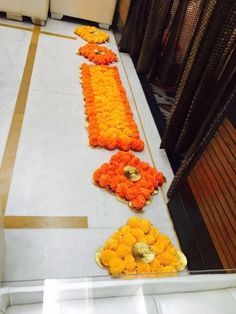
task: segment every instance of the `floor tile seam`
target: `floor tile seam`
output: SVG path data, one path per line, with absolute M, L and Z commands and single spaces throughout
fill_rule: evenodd
M 34 28 L 35 27 L 29 28 L 22 26 L 19 25 L 19 26 L 13 24 L 1 23 L 0 21 L 0 28 L 9 28 L 13 29 L 18 30 L 29 32 L 33 32 Z
M 30 229 L 34 228 L 39 229 L 55 229 L 59 228 L 72 229 L 76 228 L 77 229 L 88 229 L 88 216 L 32 216 L 14 216 L 4 215 L 3 220 L 5 230 L 6 229 Z
M 77 40 L 77 37 L 75 36 L 73 36 L 65 34 L 56 33 L 48 31 L 41 30 L 40 34 L 48 36 L 56 37 L 58 38 L 70 40 Z
M 29 91 L 30 83 L 32 76 L 33 67 L 36 55 L 38 41 L 39 37 L 40 27 L 35 26 L 31 36 L 31 38 L 26 57 L 25 64 L 20 84 L 12 118 L 3 156 L 2 159 L 0 171 L 1 180 L 3 180 L 4 188 L 1 194 L 3 198 L 3 213 L 5 212 L 7 204 L 10 188 L 11 183 L 13 175 L 16 158 L 22 130 L 24 115 L 27 103 L 28 95 Z
M 73 40 L 77 40 L 77 38 L 76 36 L 72 36 L 70 35 L 53 32 L 47 31 L 42 29 L 40 32 L 40 36 L 42 33 L 42 35 L 51 36 L 64 39 Z M 32 28 L 30 28 L 18 25 L 5 23 L 0 22 L 0 28 L 10 28 L 23 31 L 29 32 L 33 32 L 34 28 L 34 27 L 32 24 Z

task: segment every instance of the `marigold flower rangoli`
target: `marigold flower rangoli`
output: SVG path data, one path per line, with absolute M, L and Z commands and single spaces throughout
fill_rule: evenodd
M 98 65 L 107 65 L 116 62 L 118 59 L 116 54 L 111 50 L 103 46 L 99 46 L 98 44 L 88 44 L 79 48 L 77 53 L 84 56 L 85 57 L 90 61 Z
M 93 182 L 100 187 L 112 192 L 115 193 L 118 198 L 126 202 L 133 209 L 137 211 L 143 211 L 146 204 L 148 204 L 155 193 L 158 189 L 158 187 L 165 183 L 165 178 L 163 174 L 152 167 L 146 162 L 142 161 L 131 152 L 119 152 L 112 156 L 109 163 L 105 163 L 93 173 Z
M 83 39 L 90 43 L 104 43 L 108 41 L 109 39 L 109 35 L 105 32 L 93 26 L 82 26 L 75 29 L 74 33 L 81 37 Z
M 137 151 L 142 151 L 144 148 L 144 143 L 140 138 L 138 129 L 133 117 L 133 115 L 128 101 L 124 87 L 122 85 L 117 67 L 92 65 L 83 64 L 81 68 L 83 93 L 85 101 L 85 112 L 88 122 L 89 144 L 94 147 L 100 146 L 112 150 L 116 148 L 126 151 L 130 149 Z
M 155 228 L 149 220 L 143 219 L 137 217 L 133 217 L 128 220 L 127 224 L 122 227 L 117 231 L 107 240 L 102 248 L 97 251 L 96 256 L 96 261 L 100 267 L 108 269 L 109 273 L 114 276 L 128 274 L 146 274 L 151 273 L 160 276 L 160 273 L 166 273 L 166 275 L 184 270 L 187 264 L 187 261 L 185 255 L 174 247 L 169 238 L 165 234 L 160 234 L 159 230 Z

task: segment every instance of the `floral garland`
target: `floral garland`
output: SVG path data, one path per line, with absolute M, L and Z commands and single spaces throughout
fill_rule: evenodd
M 97 251 L 96 260 L 99 266 L 108 269 L 109 273 L 115 276 L 125 274 L 133 274 L 156 273 L 156 277 L 160 273 L 175 273 L 184 270 L 187 264 L 187 260 L 183 253 L 177 250 L 166 235 L 162 234 L 153 226 L 149 220 L 143 219 L 137 217 L 133 217 L 128 220 L 127 224 L 122 227 L 107 240 L 102 248 Z
M 117 61 L 118 59 L 116 54 L 111 50 L 103 46 L 100 46 L 96 44 L 88 44 L 84 46 L 79 48 L 78 50 L 78 54 L 82 55 L 88 59 L 90 61 L 98 65 L 105 65 L 110 64 Z
M 95 43 L 99 44 L 100 43 L 104 43 L 108 41 L 109 39 L 109 35 L 105 32 L 100 30 L 93 26 L 83 26 L 75 29 L 74 33 L 81 37 L 83 39 L 90 43 Z
M 102 188 L 104 188 L 115 193 L 118 198 L 125 201 L 130 207 L 137 211 L 143 211 L 145 205 L 149 203 L 152 195 L 156 193 L 159 186 L 163 185 L 165 181 L 165 178 L 163 174 L 152 167 L 146 162 L 142 162 L 140 159 L 130 152 L 119 152 L 112 156 L 109 163 L 105 163 L 93 173 L 93 180 L 95 184 Z
M 126 151 L 130 149 L 137 151 L 142 151 L 144 148 L 144 143 L 140 138 L 139 134 L 126 94 L 124 87 L 122 85 L 117 67 L 99 66 L 83 64 L 81 68 L 83 93 L 85 101 L 85 112 L 88 122 L 89 142 L 91 146 L 95 147 L 100 146 L 112 150 L 116 148 L 119 148 Z

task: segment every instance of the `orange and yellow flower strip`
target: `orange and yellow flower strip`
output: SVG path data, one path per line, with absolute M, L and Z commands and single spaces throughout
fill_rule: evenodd
M 83 64 L 81 68 L 82 80 L 82 85 L 85 102 L 85 112 L 88 122 L 89 142 L 92 147 L 103 147 L 112 150 L 116 148 L 126 151 L 130 149 L 137 151 L 142 151 L 144 148 L 144 143 L 140 138 L 139 132 L 132 113 L 129 102 L 127 98 L 126 93 L 121 81 L 117 67 L 99 66 Z

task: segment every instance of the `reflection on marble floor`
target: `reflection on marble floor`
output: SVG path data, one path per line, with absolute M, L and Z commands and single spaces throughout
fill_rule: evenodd
M 76 49 L 86 42 L 80 39 L 73 40 L 41 34 L 39 40 L 25 113 L 5 215 L 18 216 L 88 216 L 88 230 L 67 230 L 63 229 L 51 230 L 44 229 L 32 230 L 21 229 L 17 230 L 10 229 L 6 231 L 7 256 L 5 280 L 38 279 L 47 277 L 88 276 L 106 274 L 94 264 L 94 252 L 115 229 L 126 223 L 127 219 L 135 214 L 126 205 L 118 202 L 115 197 L 94 186 L 91 179 L 93 171 L 102 163 L 108 161 L 113 153 L 106 150 L 88 148 L 88 137 L 84 125 L 84 113 L 82 92 L 78 75 L 78 66 L 83 62 L 89 62 L 75 54 Z M 165 173 L 169 183 L 173 175 L 164 152 L 159 149 L 160 139 L 132 63 L 128 55 L 122 54 L 117 65 L 131 105 L 134 116 L 142 137 L 144 140 L 143 126 L 147 139 L 145 151 L 138 154 L 140 158 L 151 163 L 153 158 L 157 168 Z M 0 34 L 5 41 L 10 41 L 5 45 L 13 50 L 20 46 L 19 54 L 5 52 L 3 56 L 9 66 L 10 75 L 4 67 L 0 69 L 1 76 L 8 78 L 7 85 L 0 89 L 3 100 L 0 112 L 11 106 L 10 113 L 3 115 L 0 119 L 0 131 L 4 124 L 8 125 L 0 137 L 0 153 L 3 152 L 17 94 L 32 32 L 4 28 L 0 27 Z M 177 240 L 167 208 L 164 193 L 160 192 L 149 206 L 143 216 L 150 219 L 163 232 L 167 233 L 178 246 Z M 62 21 L 54 21 L 49 19 L 46 26 L 41 30 L 72 36 L 75 24 Z M 111 42 L 107 45 L 118 53 L 113 34 L 111 33 Z M 148 151 L 148 145 L 152 154 Z M 20 43 L 18 37 L 22 38 Z M 123 62 L 126 68 L 124 71 Z

